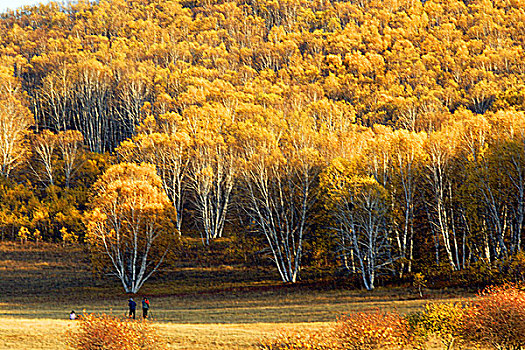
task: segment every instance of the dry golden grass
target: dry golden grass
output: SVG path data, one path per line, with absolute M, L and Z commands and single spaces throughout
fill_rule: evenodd
M 51 350 L 58 349 L 66 349 L 64 341 L 64 333 L 69 325 L 67 321 L 52 319 L 33 319 L 6 317 L 0 317 L 0 349 L 27 349 L 25 350 L 47 349 Z
M 374 309 L 391 310 L 406 312 L 417 310 L 428 301 L 417 299 L 403 288 L 381 289 L 371 292 L 355 290 L 292 286 L 282 286 L 272 275 L 273 271 L 254 270 L 248 273 L 243 269 L 230 267 L 210 268 L 180 268 L 166 272 L 164 276 L 146 285 L 141 292 L 148 295 L 152 304 L 151 319 L 167 339 L 172 349 L 256 349 L 256 344 L 266 337 L 275 337 L 280 329 L 305 329 L 314 330 L 329 326 L 340 314 Z M 22 246 L 15 244 L 0 244 L 0 349 L 67 349 L 64 339 L 65 331 L 76 323 L 66 320 L 70 311 L 108 314 L 122 316 L 126 314 L 128 296 L 123 293 L 118 283 L 97 281 L 91 275 L 85 252 L 79 247 L 59 247 L 52 245 Z M 435 300 L 454 300 L 465 296 L 443 291 L 433 291 L 430 297 Z
M 193 349 L 197 350 L 212 349 L 227 350 L 225 349 L 240 350 L 257 349 L 257 344 L 264 339 L 274 338 L 279 330 L 290 329 L 294 330 L 319 329 L 327 327 L 328 323 L 310 323 L 288 324 L 263 323 L 243 324 L 169 324 L 162 324 L 158 326 L 160 333 L 168 339 L 170 349 L 188 350 Z
M 221 349 L 229 349 L 233 350 L 242 349 L 257 349 L 256 344 L 266 337 L 273 337 L 279 329 L 315 329 L 326 327 L 329 323 L 301 324 L 288 324 L 276 326 L 276 324 L 270 323 L 244 324 L 189 324 L 155 323 L 155 326 L 159 329 L 159 333 L 168 340 L 169 349 L 188 350 Z M 0 317 L 0 349 L 41 350 L 46 349 L 53 350 L 68 349 L 64 336 L 68 327 L 75 327 L 75 322 L 63 320 Z
M 167 341 L 169 349 L 186 350 L 253 350 L 258 349 L 257 344 L 266 339 L 275 338 L 280 331 L 290 330 L 297 331 L 313 331 L 327 329 L 332 326 L 332 322 L 296 323 L 261 323 L 239 324 L 182 324 L 155 322 L 155 326 Z M 0 317 L 0 349 L 27 350 L 64 350 L 69 349 L 66 344 L 65 334 L 68 327 L 75 327 L 75 322 L 61 320 Z M 434 340 L 428 343 L 428 350 L 434 350 L 443 349 L 438 340 Z

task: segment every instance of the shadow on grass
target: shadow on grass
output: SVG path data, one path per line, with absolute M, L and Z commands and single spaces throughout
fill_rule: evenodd
M 243 266 L 189 267 L 185 266 L 165 270 L 145 285 L 136 297 L 147 295 L 152 303 L 151 316 L 160 322 L 171 322 L 183 324 L 287 323 L 316 322 L 331 322 L 340 314 L 358 311 L 380 309 L 406 312 L 415 311 L 428 301 L 419 299 L 405 288 L 380 288 L 372 292 L 352 289 L 340 281 L 328 279 L 305 280 L 295 284 L 284 284 L 279 281 L 274 270 L 259 268 L 249 269 Z M 46 243 L 36 247 L 11 244 L 0 244 L 0 267 L 4 267 L 0 277 L 0 316 L 34 319 L 66 319 L 71 310 L 93 313 L 105 313 L 118 316 L 126 314 L 129 295 L 124 294 L 118 280 L 107 279 L 101 282 L 92 276 L 86 252 L 80 247 L 63 247 Z M 460 293 L 441 291 L 430 291 L 431 299 L 449 299 L 465 297 Z

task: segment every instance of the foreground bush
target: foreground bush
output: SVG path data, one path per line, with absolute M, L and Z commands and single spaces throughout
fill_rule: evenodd
M 467 304 L 455 303 L 429 303 L 422 312 L 409 314 L 403 317 L 395 313 L 376 312 L 351 314 L 341 317 L 334 328 L 326 332 L 301 334 L 295 333 L 281 335 L 278 340 L 262 346 L 263 350 L 302 350 L 306 349 L 321 350 L 359 350 L 424 348 L 426 342 L 431 336 L 441 339 L 445 349 L 451 349 L 470 344 L 484 349 L 491 347 L 497 350 L 516 350 L 525 349 L 525 290 L 513 285 L 486 288 L 475 300 Z
M 315 333 L 289 333 L 281 334 L 277 340 L 260 346 L 262 350 L 303 350 L 307 349 L 316 350 L 365 350 L 388 349 L 405 349 L 410 348 L 411 338 L 408 329 L 408 322 L 398 314 L 377 311 L 370 313 L 358 313 L 346 315 L 339 318 L 334 328 L 324 333 L 319 332 Z
M 455 345 L 461 343 L 463 338 L 463 324 L 464 316 L 468 310 L 464 305 L 457 303 L 430 303 L 425 306 L 424 311 L 410 314 L 405 317 L 410 326 L 410 333 L 414 339 L 418 340 L 420 345 L 431 336 L 439 338 L 447 350 L 453 349 Z
M 137 321 L 118 318 L 106 315 L 95 315 L 89 314 L 80 317 L 78 321 L 78 327 L 68 332 L 68 338 L 67 343 L 75 349 L 84 350 L 93 350 L 97 349 L 112 350 L 142 350 L 165 349 L 165 345 L 156 332 L 147 321 Z
M 517 350 L 525 347 L 525 291 L 513 285 L 503 285 L 505 286 L 491 287 L 483 291 L 471 305 L 468 312 L 465 313 L 463 335 L 467 341 L 484 346 L 491 346 L 496 349 L 501 350 Z
M 387 349 L 405 349 L 409 346 L 410 338 L 408 322 L 397 313 L 390 313 L 377 311 L 370 313 L 356 313 L 343 316 L 338 322 L 335 331 L 343 349 L 362 350 Z

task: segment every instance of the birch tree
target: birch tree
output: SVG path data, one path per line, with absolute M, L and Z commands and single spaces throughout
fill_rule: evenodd
M 11 70 L 4 67 L 0 66 L 0 175 L 8 177 L 14 169 L 20 165 L 26 157 L 28 149 L 26 142 L 26 137 L 29 131 L 29 127 L 33 124 L 33 119 L 29 110 L 24 103 L 24 96 L 19 81 L 13 77 Z
M 61 131 L 56 134 L 48 130 L 44 130 L 38 134 L 34 135 L 32 142 L 33 155 L 30 167 L 35 177 L 41 182 L 47 186 L 52 186 L 56 184 L 59 177 L 63 176 L 65 187 L 69 188 L 71 184 L 71 180 L 82 164 L 83 148 L 83 137 L 81 133 L 73 130 Z
M 82 135 L 79 131 L 73 130 L 69 130 L 65 131 L 62 131 L 57 134 L 57 145 L 62 161 L 66 189 L 70 187 L 72 179 L 74 178 L 75 174 L 83 164 L 83 156 L 84 152 L 83 141 L 84 140 Z
M 192 158 L 188 174 L 189 180 L 189 187 L 192 191 L 192 195 L 191 199 L 195 207 L 203 241 L 207 245 L 214 239 L 222 237 L 230 204 L 230 199 L 234 184 L 236 169 L 236 161 L 233 147 L 225 142 L 221 135 L 215 135 L 213 140 L 207 139 L 208 140 L 197 141 L 193 149 Z
M 425 145 L 425 149 L 428 157 L 426 164 L 427 170 L 426 174 L 429 191 L 429 197 L 427 200 L 427 213 L 434 236 L 436 262 L 439 263 L 439 255 L 440 241 L 442 243 L 448 258 L 448 262 L 452 270 L 459 270 L 460 268 L 456 253 L 457 251 L 457 237 L 453 228 L 451 219 L 453 214 L 450 204 L 450 198 L 452 183 L 451 171 L 450 169 L 453 149 L 446 134 L 442 133 L 434 133 L 429 136 Z
M 509 205 L 509 224 L 510 230 L 509 245 L 510 253 L 514 254 L 522 249 L 522 234 L 525 216 L 525 113 L 513 111 L 495 113 L 490 121 L 493 126 L 492 131 L 491 152 L 497 169 L 492 170 L 497 172 L 499 170 L 505 175 L 503 179 L 498 178 L 499 182 L 505 180 L 506 187 L 505 196 Z
M 374 177 L 361 174 L 357 171 L 350 161 L 340 158 L 335 158 L 325 170 L 321 177 L 321 188 L 323 188 L 325 205 L 330 209 L 334 219 L 334 229 L 338 232 L 340 239 L 344 244 L 343 248 L 357 261 L 357 269 L 361 275 L 362 280 L 366 289 L 372 291 L 375 287 L 375 280 L 379 272 L 394 262 L 391 251 L 389 232 L 389 213 L 388 192 Z
M 303 242 L 311 224 L 312 210 L 316 197 L 315 190 L 319 172 L 319 154 L 317 150 L 309 145 L 307 134 L 301 134 L 307 138 L 302 140 L 290 135 L 289 141 L 282 140 L 279 127 L 270 128 L 248 122 L 241 124 L 237 135 L 241 151 L 245 160 L 242 169 L 242 180 L 244 200 L 242 204 L 243 208 L 253 224 L 255 230 L 265 237 L 273 260 L 281 277 L 284 282 L 296 282 L 300 271 Z M 301 133 L 306 130 L 302 129 L 296 132 Z
M 70 116 L 72 109 L 71 103 L 72 99 L 70 95 L 73 90 L 69 68 L 67 64 L 62 61 L 57 69 L 44 78 L 42 84 L 42 88 L 38 91 L 37 96 L 40 106 L 39 110 L 42 115 L 42 119 L 41 124 L 56 130 L 67 130 L 71 123 Z
M 491 156 L 489 149 L 493 132 L 488 117 L 466 113 L 464 117 L 453 125 L 457 133 L 458 144 L 469 175 L 469 182 L 475 189 L 481 205 L 481 215 L 484 221 L 485 230 L 487 235 L 485 251 L 487 261 L 494 259 L 506 257 L 509 251 L 505 237 L 508 233 L 507 225 L 508 211 L 508 196 L 504 195 L 505 187 L 505 180 L 500 175 L 502 168 L 500 160 Z
M 47 186 L 52 186 L 55 184 L 56 170 L 56 158 L 55 149 L 57 146 L 57 138 L 55 134 L 48 130 L 44 130 L 39 134 L 35 135 L 32 142 L 35 161 L 35 166 L 30 165 L 36 178 L 41 182 Z
M 231 135 L 231 128 L 234 122 L 234 112 L 226 110 L 222 104 L 208 104 L 201 108 L 190 108 L 186 116 L 189 124 L 188 128 L 193 141 L 190 157 L 188 176 L 188 186 L 191 191 L 190 201 L 192 202 L 203 241 L 207 246 L 215 238 L 222 237 L 230 205 L 231 195 L 236 179 L 238 157 L 235 146 L 235 140 Z
M 149 115 L 138 128 L 138 134 L 131 139 L 123 142 L 116 151 L 126 161 L 131 161 L 140 163 L 144 162 L 154 164 L 161 179 L 163 188 L 175 207 L 176 213 L 176 219 L 175 223 L 177 231 L 181 234 L 188 184 L 187 176 L 190 158 L 189 152 L 191 144 L 190 137 L 180 124 L 180 115 L 173 113 L 168 113 L 160 116 L 157 120 Z
M 86 58 L 74 67 L 72 78 L 75 88 L 71 96 L 73 103 L 71 107 L 73 111 L 72 116 L 72 128 L 81 131 L 84 137 L 86 145 L 90 151 L 100 153 L 114 147 L 116 143 L 114 139 L 116 132 L 109 133 L 109 129 L 111 118 L 111 87 L 112 73 L 110 69 L 95 59 L 90 58 Z
M 110 167 L 93 186 L 90 208 L 85 217 L 85 221 L 87 228 L 87 238 L 92 254 L 92 261 L 96 268 L 102 271 L 109 271 L 120 280 L 126 293 L 136 293 L 143 285 L 159 268 L 163 262 L 169 250 L 169 244 L 172 240 L 172 233 L 170 217 L 173 213 L 173 207 L 162 188 L 161 181 L 156 172 L 154 166 L 145 164 L 122 163 Z
M 427 135 L 423 133 L 419 134 L 402 130 L 397 130 L 393 134 L 389 144 L 385 146 L 391 149 L 393 154 L 392 167 L 392 182 L 395 189 L 394 194 L 397 198 L 396 200 L 397 206 L 402 214 L 399 224 L 395 225 L 395 239 L 397 244 L 397 248 L 401 259 L 400 276 L 401 278 L 406 266 L 406 272 L 410 273 L 413 259 L 414 243 L 414 219 L 416 204 L 416 196 L 418 189 L 418 179 L 421 172 L 421 168 L 423 156 L 423 145 Z
M 118 102 L 118 108 L 115 109 L 118 116 L 119 123 L 124 130 L 124 135 L 132 136 L 136 134 L 136 129 L 144 118 L 142 108 L 146 102 L 151 100 L 152 81 L 150 67 L 144 64 L 137 64 L 136 67 L 125 66 L 119 73 L 119 79 L 116 91 L 116 98 Z

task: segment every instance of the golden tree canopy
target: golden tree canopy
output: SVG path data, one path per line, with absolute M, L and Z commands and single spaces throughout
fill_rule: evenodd
M 147 164 L 122 163 L 110 167 L 93 186 L 90 210 L 86 215 L 85 220 L 88 231 L 87 240 L 90 245 L 95 266 L 102 270 L 111 269 L 115 275 L 119 277 L 126 291 L 135 293 L 151 275 L 162 263 L 169 249 L 170 235 L 174 230 L 171 221 L 174 209 L 162 188 L 160 179 L 157 174 L 154 166 Z

